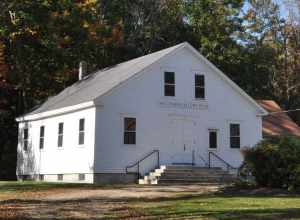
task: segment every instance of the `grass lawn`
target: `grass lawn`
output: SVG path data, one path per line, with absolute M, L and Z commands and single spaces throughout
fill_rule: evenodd
M 170 192 L 170 195 L 162 197 L 158 196 L 150 197 L 146 195 L 148 191 L 159 193 L 169 192 L 170 186 L 161 187 L 151 186 L 143 187 L 135 185 L 127 186 L 97 186 L 82 184 L 59 184 L 27 182 L 0 182 L 0 219 L 202 219 L 217 220 L 215 219 L 232 220 L 244 219 L 253 220 L 260 219 L 264 220 L 287 219 L 300 219 L 300 198 L 297 194 L 293 194 L 282 191 L 256 190 L 225 189 L 214 193 L 198 193 L 198 189 L 202 186 L 195 186 L 192 188 L 187 188 L 181 187 L 182 191 Z M 71 199 L 48 199 L 48 196 L 70 194 L 70 193 L 84 195 L 90 193 L 100 196 L 82 197 L 75 197 Z M 134 197 L 130 196 L 126 196 L 126 192 L 131 193 L 145 193 L 145 196 Z M 110 197 L 106 194 L 113 194 L 115 189 L 117 195 L 122 192 L 119 197 Z
M 250 197 L 244 196 L 237 196 L 233 197 L 227 196 L 220 196 L 212 195 L 210 196 L 199 196 L 195 198 L 187 198 L 174 201 L 152 202 L 145 202 L 136 205 L 135 210 L 143 216 L 149 216 L 160 219 L 188 219 L 186 218 L 195 219 L 222 219 L 226 220 L 251 219 L 300 219 L 300 198 L 288 197 L 258 197 L 254 196 Z

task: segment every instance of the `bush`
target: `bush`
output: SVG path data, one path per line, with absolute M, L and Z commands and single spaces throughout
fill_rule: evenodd
M 275 138 L 264 140 L 259 143 L 253 148 L 249 148 L 244 150 L 245 162 L 244 160 L 243 169 L 249 171 L 255 178 L 256 183 L 260 186 L 275 187 L 291 189 L 298 188 L 300 187 L 300 140 L 294 137 L 282 137 L 278 138 Z

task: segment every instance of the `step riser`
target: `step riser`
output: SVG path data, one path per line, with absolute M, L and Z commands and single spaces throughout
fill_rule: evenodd
M 203 179 L 210 180 L 216 180 L 229 179 L 233 179 L 235 178 L 226 176 L 212 177 L 203 176 L 194 177 L 190 177 L 174 176 L 162 176 L 157 178 L 160 180 L 165 179 L 194 179 L 205 180 Z
M 171 180 L 176 179 L 187 180 L 204 181 L 214 181 L 233 180 L 233 178 L 225 177 L 217 177 L 219 178 L 211 177 L 212 178 L 206 177 L 184 177 L 186 178 L 180 177 L 163 177 L 159 178 L 159 181 L 166 180 Z
M 164 179 L 162 180 L 158 180 L 158 183 L 219 183 L 217 184 L 224 183 L 231 183 L 235 181 L 233 180 L 191 180 L 183 179 L 185 180 L 174 179 L 170 179 L 166 180 Z
M 182 167 L 176 168 L 172 167 L 168 168 L 170 167 L 166 167 L 165 170 L 209 170 L 222 171 L 222 168 L 215 168 L 199 167 Z
M 229 173 L 223 172 L 180 172 L 182 171 L 178 172 L 171 172 L 167 171 L 160 174 L 176 175 L 226 175 Z
M 223 183 L 231 183 L 237 180 L 235 176 L 219 168 L 196 167 L 194 166 L 162 166 L 158 169 L 155 169 L 154 172 L 150 172 L 149 175 L 145 176 L 144 178 L 139 180 L 139 184 L 189 184 L 214 185 L 219 185 Z

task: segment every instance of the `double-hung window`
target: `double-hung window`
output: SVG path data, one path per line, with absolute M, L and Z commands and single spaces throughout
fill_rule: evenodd
M 135 145 L 136 143 L 136 118 L 124 118 L 124 144 L 129 145 Z
M 24 132 L 23 135 L 23 147 L 24 151 L 27 151 L 28 149 L 28 145 L 29 139 L 28 141 L 29 137 L 28 132 L 28 128 L 25 128 L 23 132 Z
M 64 124 L 63 123 L 59 123 L 58 128 L 58 147 L 62 147 L 63 145 L 63 130 Z
M 233 124 L 230 124 L 230 147 L 233 148 L 240 148 L 240 124 L 235 123 L 231 123 Z
M 205 76 L 203 75 L 196 74 L 195 77 L 195 98 L 200 99 L 205 99 Z
M 85 127 L 85 119 L 80 119 L 79 122 L 79 135 L 78 139 L 79 137 L 78 141 L 79 145 L 83 145 L 84 143 Z
M 40 126 L 40 138 L 39 147 L 40 149 L 44 149 L 44 142 L 45 128 L 44 126 Z
M 171 96 L 171 97 L 175 96 L 175 73 L 173 72 L 164 72 L 164 92 L 165 96 Z

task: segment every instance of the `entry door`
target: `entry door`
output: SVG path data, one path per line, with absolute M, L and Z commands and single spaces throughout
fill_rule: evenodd
M 175 146 L 174 147 L 177 151 L 173 157 L 173 163 L 178 164 L 191 164 L 193 161 L 193 151 L 195 144 L 195 122 L 191 120 L 183 119 L 174 119 L 173 122 L 173 127 L 172 131 L 174 132 L 173 135 L 173 142 Z

